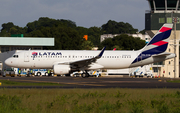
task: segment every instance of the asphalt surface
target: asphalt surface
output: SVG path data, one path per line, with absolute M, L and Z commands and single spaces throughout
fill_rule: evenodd
M 60 86 L 4 86 L 0 86 L 0 88 L 180 88 L 180 83 L 173 83 L 165 82 L 170 79 L 162 78 L 129 78 L 115 77 L 111 77 L 107 76 L 109 77 L 98 77 L 100 78 L 92 77 L 87 78 L 75 77 L 0 77 L 0 80 L 20 81 L 23 82 L 47 82 L 63 84 Z

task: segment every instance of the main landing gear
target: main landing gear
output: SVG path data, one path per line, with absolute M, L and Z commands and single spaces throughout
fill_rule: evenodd
M 84 71 L 81 76 L 84 78 L 87 77 L 89 77 L 89 73 L 86 71 Z

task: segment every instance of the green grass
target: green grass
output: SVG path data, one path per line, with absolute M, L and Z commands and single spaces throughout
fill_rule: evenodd
M 167 80 L 167 82 L 174 83 L 180 83 L 180 80 Z
M 41 82 L 33 82 L 35 83 L 29 82 L 23 82 L 25 81 L 20 82 L 16 81 L 18 82 L 14 81 L 4 80 L 0 80 L 1 84 L 1 86 L 62 86 L 62 84 L 55 83 Z
M 0 113 L 32 113 L 36 112 L 37 113 L 180 113 L 180 89 L 125 89 L 119 88 L 97 89 L 40 89 L 10 89 L 2 88 L 0 91 Z

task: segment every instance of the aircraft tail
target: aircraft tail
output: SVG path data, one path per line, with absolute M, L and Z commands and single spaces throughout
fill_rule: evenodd
M 173 24 L 164 24 L 161 28 L 152 39 L 142 50 L 142 52 L 146 54 L 146 53 L 151 54 L 158 54 L 166 51 L 168 45 L 170 34 L 171 36 L 171 32 L 172 30 Z
M 154 55 L 156 55 L 161 54 L 165 52 L 168 46 L 169 41 L 169 37 L 170 37 L 173 25 L 174 24 L 164 24 L 156 34 L 150 41 L 144 48 L 140 50 L 141 52 L 138 56 L 133 62 L 133 63 L 137 63 L 136 62 L 144 60 Z
M 169 37 L 170 37 L 173 25 L 174 24 L 164 24 L 156 34 L 146 46 L 142 49 L 142 53 L 145 54 L 152 54 L 150 55 L 159 54 L 165 52 L 167 48 L 169 41 Z

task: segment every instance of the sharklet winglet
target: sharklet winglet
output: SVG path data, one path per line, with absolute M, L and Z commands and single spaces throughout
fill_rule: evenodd
M 101 57 L 103 54 L 106 48 L 106 45 L 101 51 L 97 57 Z

